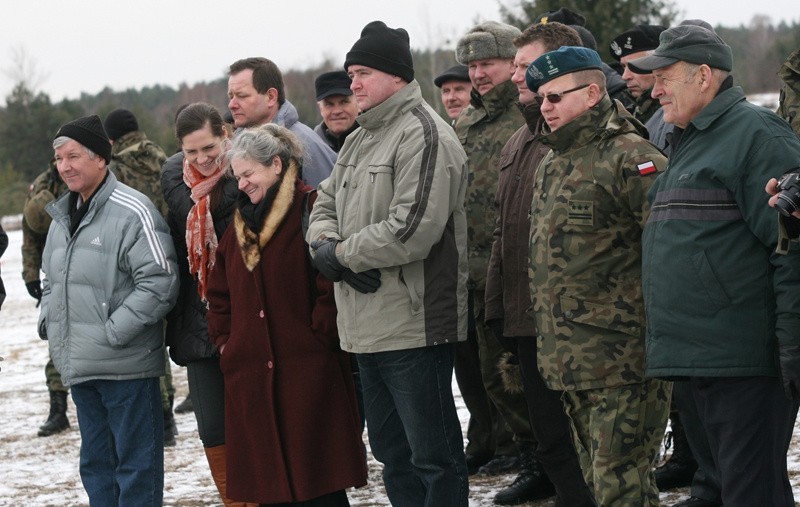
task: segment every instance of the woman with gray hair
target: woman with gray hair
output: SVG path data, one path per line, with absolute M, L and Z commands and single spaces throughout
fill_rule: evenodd
M 233 222 L 219 242 L 214 270 L 210 273 L 207 293 L 209 336 L 220 350 L 220 363 L 225 383 L 226 439 L 228 494 L 232 499 L 269 505 L 349 506 L 345 489 L 366 484 L 366 464 L 348 355 L 339 348 L 333 285 L 311 266 L 302 221 L 317 194 L 301 180 L 302 149 L 299 140 L 285 127 L 270 124 L 238 132 L 227 155 L 240 192 Z

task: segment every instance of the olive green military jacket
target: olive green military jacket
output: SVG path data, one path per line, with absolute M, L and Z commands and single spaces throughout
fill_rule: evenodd
M 634 101 L 636 105 L 633 115 L 636 119 L 645 124 L 650 120 L 655 113 L 661 106 L 659 101 L 651 97 L 651 89 L 650 88 Z
M 778 75 L 784 83 L 781 92 L 778 113 L 781 117 L 788 121 L 795 132 L 800 136 L 800 48 L 790 55 L 780 68 Z
M 544 132 L 541 141 L 553 149 L 540 164 L 535 177 L 531 214 L 529 275 L 534 315 L 539 335 L 537 339 L 539 369 L 548 387 L 558 390 L 582 390 L 638 383 L 644 381 L 644 355 L 645 321 L 641 282 L 641 236 L 649 211 L 647 192 L 658 172 L 666 166 L 666 159 L 653 145 L 640 136 L 642 125 L 606 94 L 597 105 L 552 133 Z
M 133 131 L 117 139 L 112 148 L 112 157 L 109 168 L 115 175 L 119 181 L 143 193 L 152 201 L 163 217 L 167 217 L 168 209 L 161 188 L 161 168 L 167 158 L 163 149 L 148 139 L 142 131 Z
M 486 282 L 486 275 L 490 257 L 496 220 L 495 196 L 498 184 L 500 170 L 499 166 L 500 154 L 504 146 L 525 121 L 517 106 L 518 92 L 516 85 L 509 80 L 495 87 L 481 97 L 473 90 L 470 105 L 459 116 L 454 127 L 457 135 L 468 157 L 468 186 L 465 202 L 467 217 L 469 276 L 468 289 L 484 290 Z
M 42 264 L 42 256 L 49 227 L 52 219 L 45 210 L 46 205 L 67 191 L 67 186 L 59 179 L 55 166 L 55 162 L 51 161 L 50 167 L 38 175 L 30 186 L 24 205 L 22 217 L 22 243 L 21 250 L 23 267 L 22 276 L 26 284 L 40 279 L 40 271 Z

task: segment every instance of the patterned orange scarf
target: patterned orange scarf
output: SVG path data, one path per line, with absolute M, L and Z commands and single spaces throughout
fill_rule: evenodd
M 215 254 L 218 244 L 210 208 L 210 193 L 222 177 L 224 173 L 222 165 L 218 166 L 215 172 L 206 178 L 197 169 L 185 159 L 183 166 L 183 180 L 191 191 L 191 197 L 195 204 L 188 213 L 186 227 L 186 240 L 190 273 L 195 274 L 198 284 L 198 292 L 202 300 L 206 302 L 206 285 L 208 272 L 213 268 L 215 260 Z

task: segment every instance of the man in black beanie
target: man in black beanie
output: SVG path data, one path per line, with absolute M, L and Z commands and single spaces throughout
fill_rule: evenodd
M 76 119 L 60 128 L 53 141 L 57 170 L 69 190 L 45 207 L 52 218 L 42 257 L 43 285 L 38 331 L 41 337 L 48 340 L 50 355 L 66 386 L 70 385 L 81 431 L 80 474 L 91 505 L 161 505 L 163 497 L 163 421 L 158 382 L 165 369 L 163 319 L 177 297 L 176 256 L 167 225 L 146 196 L 122 183 L 106 168 L 111 156 L 111 145 L 98 115 Z
M 407 31 L 376 21 L 368 24 L 346 57 L 344 68 L 352 79 L 351 89 L 361 112 L 357 118 L 361 128 L 347 137 L 332 175 L 320 184 L 307 235 L 318 270 L 334 283 L 341 349 L 356 355 L 360 371 L 369 438 L 374 457 L 384 464 L 383 479 L 392 505 L 466 507 L 468 503 L 468 480 L 462 437 L 451 388 L 455 343 L 466 340 L 467 279 L 466 234 L 464 199 L 467 183 L 466 156 L 454 132 L 424 100 L 415 79 Z M 355 277 L 379 278 L 380 285 L 375 293 L 363 294 L 349 282 Z

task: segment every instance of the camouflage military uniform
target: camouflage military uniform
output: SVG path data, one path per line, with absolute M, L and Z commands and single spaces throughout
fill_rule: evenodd
M 112 144 L 112 156 L 109 168 L 121 182 L 145 194 L 166 219 L 168 208 L 161 189 L 161 168 L 167 158 L 163 149 L 148 139 L 143 131 L 132 131 L 120 137 Z M 166 374 L 161 378 L 160 383 L 163 409 L 171 413 L 175 390 L 172 381 L 171 368 L 168 355 L 166 355 Z
M 597 105 L 554 132 L 541 136 L 541 141 L 553 149 L 537 168 L 531 212 L 530 255 L 530 285 L 537 328 L 539 369 L 549 388 L 564 391 L 565 408 L 572 421 L 578 451 L 587 484 L 593 489 L 599 505 L 630 506 L 650 506 L 659 504 L 652 468 L 665 429 L 671 385 L 662 381 L 644 379 L 644 308 L 641 285 L 641 233 L 650 210 L 645 196 L 657 173 L 666 166 L 666 160 L 656 148 L 639 136 L 640 124 L 632 122 L 630 115 L 605 95 Z
M 161 168 L 167 157 L 163 149 L 148 139 L 142 131 L 133 131 L 122 136 L 115 141 L 112 148 L 112 156 L 109 168 L 117 177 L 119 181 L 143 193 L 149 198 L 165 218 L 168 211 L 161 189 L 160 180 Z
M 25 201 L 23 210 L 22 227 L 23 240 L 21 249 L 23 265 L 22 276 L 26 284 L 39 281 L 42 262 L 42 253 L 50 224 L 51 218 L 44 210 L 45 205 L 67 191 L 67 187 L 58 176 L 54 161 L 51 161 L 49 168 L 37 176 L 31 185 Z M 49 392 L 69 392 L 62 383 L 60 374 L 50 358 L 45 368 L 46 381 Z
M 469 178 L 466 199 L 469 271 L 468 287 L 474 310 L 475 322 L 483 382 L 490 399 L 513 432 L 518 443 L 532 445 L 533 437 L 528 418 L 527 406 L 523 394 L 506 392 L 497 364 L 504 350 L 499 341 L 485 324 L 484 315 L 486 275 L 490 256 L 496 217 L 494 202 L 499 176 L 499 158 L 502 148 L 520 126 L 524 125 L 524 119 L 516 104 L 518 93 L 516 86 L 510 80 L 496 86 L 481 97 L 473 90 L 470 105 L 461 114 L 456 122 L 455 129 L 468 157 Z
M 800 48 L 789 56 L 780 69 L 778 74 L 784 84 L 781 91 L 779 108 L 777 112 L 780 116 L 788 121 L 795 132 L 800 136 Z
M 632 115 L 643 124 L 646 124 L 655 113 L 661 106 L 659 101 L 651 97 L 651 89 L 649 89 L 641 94 L 639 97 L 635 99 L 635 108 Z

